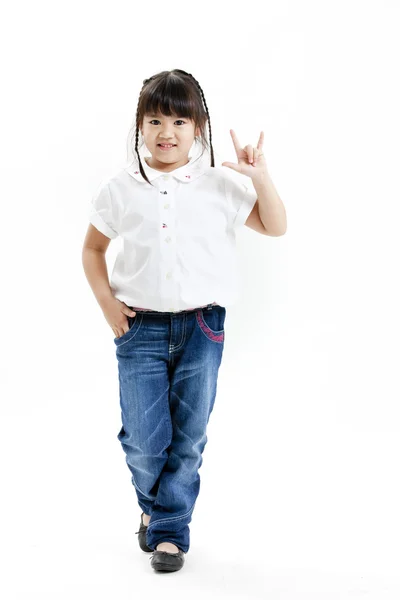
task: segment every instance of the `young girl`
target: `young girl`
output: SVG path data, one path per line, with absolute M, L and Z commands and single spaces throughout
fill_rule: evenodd
M 83 263 L 86 276 L 107 321 L 114 333 L 118 366 L 122 426 L 117 437 L 121 443 L 142 514 L 139 532 L 139 544 L 143 551 L 153 552 L 151 566 L 157 570 L 174 571 L 181 568 L 190 544 L 189 526 L 200 486 L 199 470 L 207 438 L 206 427 L 215 401 L 218 373 L 224 347 L 226 306 L 236 302 L 238 290 L 235 256 L 235 231 L 244 224 L 264 235 L 283 235 L 286 226 L 283 206 L 268 175 L 262 152 L 263 132 L 255 149 L 249 145 L 242 149 L 235 134 L 230 130 L 239 163 L 221 163 L 250 177 L 255 190 L 226 176 L 226 170 L 215 167 L 209 114 L 203 91 L 192 75 L 178 69 L 161 72 L 144 80 L 137 107 L 134 161 L 99 186 L 90 206 L 90 222 L 83 249 Z M 124 239 L 109 282 L 105 256 L 110 241 L 119 235 Z M 197 159 L 188 154 L 194 142 L 201 143 L 203 151 Z M 141 158 L 139 150 L 143 142 L 152 155 Z M 204 149 L 209 150 L 208 160 L 203 159 Z M 208 124 L 209 145 L 206 138 Z

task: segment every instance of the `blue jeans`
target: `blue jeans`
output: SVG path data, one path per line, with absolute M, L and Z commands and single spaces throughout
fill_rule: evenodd
M 200 487 L 199 469 L 202 464 L 202 453 L 207 441 L 206 429 L 216 396 L 218 373 L 224 346 L 224 325 L 226 309 L 218 304 L 211 304 L 206 307 L 177 312 L 140 311 L 130 306 L 137 314 L 132 317 L 127 317 L 130 329 L 119 338 L 114 338 L 118 366 L 122 427 L 117 436 L 125 453 L 140 508 L 151 517 L 147 530 L 146 544 L 153 550 L 163 541 L 169 541 L 186 553 L 190 545 L 189 525 Z

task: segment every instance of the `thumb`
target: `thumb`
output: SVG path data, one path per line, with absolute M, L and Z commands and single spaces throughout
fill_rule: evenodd
M 135 316 L 136 314 L 136 312 L 132 310 L 126 305 L 124 305 L 124 308 L 122 312 L 128 316 Z
M 240 170 L 239 165 L 238 165 L 234 163 L 228 162 L 224 162 L 220 165 L 228 167 L 240 173 Z

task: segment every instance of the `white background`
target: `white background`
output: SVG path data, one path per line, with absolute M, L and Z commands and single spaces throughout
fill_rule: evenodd
M 399 288 L 399 28 L 400 6 L 394 1 L 173 2 L 29 2 L 9 3 L 1 16 L 2 91 L 1 96 L 2 331 L 0 452 L 1 458 L 1 596 L 6 600 L 113 599 L 120 597 L 288 599 L 399 598 L 400 531 Z M 288 232 L 282 237 L 265 237 L 244 226 L 237 235 L 243 291 L 239 302 L 226 313 L 224 355 L 201 470 L 201 490 L 191 524 L 191 545 L 183 571 L 158 578 L 136 540 L 141 515 L 121 446 L 116 437 L 121 425 L 114 336 L 85 278 L 81 258 L 89 202 L 100 181 L 126 163 L 126 139 L 135 114 L 143 78 L 174 67 L 189 71 L 201 83 L 209 109 L 217 163 L 236 160 L 229 129 L 233 127 L 241 143 L 256 145 L 261 129 L 265 135 L 264 151 L 269 171 L 287 211 Z M 118 240 L 110 244 L 107 260 L 110 270 L 118 248 Z

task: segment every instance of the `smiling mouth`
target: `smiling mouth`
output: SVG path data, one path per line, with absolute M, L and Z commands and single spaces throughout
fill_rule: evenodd
M 176 147 L 176 144 L 171 145 L 157 144 L 157 146 L 161 149 L 165 151 L 168 150 L 170 150 Z

